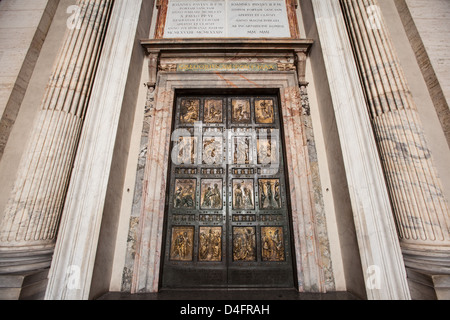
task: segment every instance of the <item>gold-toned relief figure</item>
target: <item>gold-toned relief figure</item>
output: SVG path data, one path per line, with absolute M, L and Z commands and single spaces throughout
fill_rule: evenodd
M 254 210 L 254 191 L 253 180 L 249 179 L 233 179 L 232 189 L 233 197 L 233 209 L 238 210 L 240 209 L 245 210 Z
M 255 113 L 256 123 L 263 124 L 269 124 L 274 123 L 274 109 L 273 100 L 255 100 Z
M 195 209 L 196 205 L 195 197 L 196 187 L 196 183 L 197 183 L 196 179 L 176 179 L 175 183 L 174 204 L 174 208 L 178 208 Z
M 256 236 L 255 227 L 233 227 L 233 261 L 256 261 Z
M 259 209 L 277 209 L 281 208 L 280 184 L 280 179 L 259 179 Z
M 233 154 L 233 163 L 236 164 L 249 164 L 250 162 L 250 138 L 248 137 L 234 137 L 233 142 L 232 148 Z
M 223 138 L 221 137 L 204 137 L 203 140 L 203 153 L 202 151 L 203 158 L 203 162 L 204 164 L 213 165 L 222 164 L 223 156 Z
M 183 99 L 181 103 L 180 118 L 180 123 L 185 124 L 193 124 L 197 121 L 199 121 L 199 112 L 200 100 L 196 99 Z
M 172 228 L 172 233 L 170 255 L 170 260 L 175 261 L 193 261 L 193 247 L 194 231 L 194 227 L 182 226 L 177 226 Z
M 222 179 L 202 179 L 201 184 L 201 209 L 222 209 Z
M 274 164 L 278 163 L 278 146 L 276 141 L 278 141 L 276 139 L 264 138 L 259 138 L 261 139 L 257 139 L 257 158 L 258 164 Z
M 283 237 L 283 227 L 262 227 L 261 230 L 262 261 L 285 261 L 285 253 Z
M 246 99 L 233 99 L 232 102 L 232 122 L 235 123 L 250 123 L 251 119 L 250 101 Z
M 179 138 L 177 146 L 177 164 L 195 164 L 197 163 L 196 158 L 197 160 L 197 137 L 187 136 L 183 136 Z
M 207 123 L 222 123 L 223 121 L 223 100 L 219 100 L 211 99 L 209 100 L 205 100 L 204 109 L 204 122 Z
M 222 259 L 222 227 L 200 227 L 199 242 L 199 261 L 208 262 L 220 262 Z

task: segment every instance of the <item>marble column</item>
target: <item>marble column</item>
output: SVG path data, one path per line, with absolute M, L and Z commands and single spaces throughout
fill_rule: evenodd
M 64 204 L 67 189 L 93 83 L 113 1 L 109 0 L 81 0 L 76 3 L 80 10 L 79 20 L 67 31 L 64 42 L 50 79 L 34 126 L 31 130 L 31 137 L 27 148 L 21 161 L 14 188 L 10 196 L 0 228 L 0 274 L 28 271 L 49 267 L 54 249 L 61 214 Z
M 108 239 L 115 239 L 116 227 L 113 222 L 116 217 L 108 208 L 108 196 L 117 197 L 122 188 L 122 184 L 112 187 L 115 191 L 109 194 L 114 170 L 119 171 L 118 175 L 122 175 L 121 169 L 113 159 L 124 148 L 116 149 L 118 144 L 124 143 L 128 129 L 124 129 L 122 119 L 134 117 L 136 101 L 136 91 L 129 88 L 137 88 L 140 84 L 141 68 L 143 64 L 144 54 L 138 40 L 144 37 L 149 29 L 149 21 L 142 19 L 144 11 L 151 15 L 154 2 L 139 0 L 115 0 L 110 16 L 108 31 L 105 37 L 95 82 L 93 86 L 70 182 L 68 189 L 53 259 L 49 274 L 49 280 L 45 296 L 45 300 L 85 300 L 95 298 L 109 289 L 114 241 L 102 242 L 101 233 L 108 233 Z
M 366 97 L 369 112 L 383 166 L 405 263 L 407 267 L 424 271 L 430 274 L 450 273 L 450 257 L 449 208 L 441 187 L 438 174 L 433 164 L 432 156 L 424 136 L 424 131 L 414 102 L 401 68 L 388 31 L 382 18 L 377 0 L 341 0 L 341 4 Z
M 378 154 L 359 78 L 339 1 L 333 0 L 311 0 L 324 61 L 335 117 L 342 152 L 356 233 L 365 282 L 365 287 L 368 299 L 375 300 L 379 299 L 388 300 L 411 299 L 406 276 L 405 268 L 396 231 L 395 224 Z

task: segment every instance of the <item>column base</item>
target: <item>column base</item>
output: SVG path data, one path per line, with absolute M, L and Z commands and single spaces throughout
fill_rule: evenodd
M 450 275 L 435 275 L 421 271 L 409 268 L 406 268 L 408 280 L 411 296 L 413 300 L 450 300 Z
M 450 247 L 444 246 L 420 245 L 401 244 L 405 266 L 408 268 L 418 270 L 430 274 L 445 274 L 450 275 Z
M 49 268 L 51 263 L 54 250 L 54 244 L 49 244 L 47 245 L 16 247 L 0 247 L 0 275 L 21 273 L 25 273 L 43 269 Z
M 48 279 L 49 268 L 29 272 L 10 274 L 0 274 L 0 300 L 44 300 Z
M 437 247 L 424 245 L 419 248 L 410 246 L 403 246 L 402 250 L 404 258 L 412 300 L 450 300 L 450 249 L 446 247 Z

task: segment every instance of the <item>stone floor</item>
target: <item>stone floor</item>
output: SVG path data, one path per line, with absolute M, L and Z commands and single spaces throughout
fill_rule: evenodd
M 318 293 L 300 293 L 294 289 L 286 289 L 276 290 L 272 289 L 244 290 L 188 290 L 185 289 L 181 290 L 162 290 L 157 293 L 135 294 L 116 292 L 111 292 L 102 296 L 97 300 L 175 300 L 198 301 L 231 300 L 262 301 L 267 300 L 278 301 L 283 300 L 287 301 L 304 300 L 358 300 L 360 299 L 348 292 L 332 292 L 324 294 Z

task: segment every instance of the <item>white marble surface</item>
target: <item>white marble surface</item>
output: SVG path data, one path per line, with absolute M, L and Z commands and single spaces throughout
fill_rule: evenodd
M 71 182 L 67 193 L 67 197 L 49 278 L 49 282 L 46 294 L 46 299 L 55 300 L 77 300 L 89 298 L 94 267 L 108 183 L 121 110 L 127 79 L 126 75 L 130 67 L 130 63 L 142 1 L 138 0 L 115 0 L 110 20 L 110 24 L 103 48 L 103 54 L 100 60 L 97 77 L 98 81 L 94 84 L 78 152 L 78 156 L 74 166 Z M 76 275 L 76 281 L 71 281 L 74 274 Z
M 366 283 L 366 291 L 369 299 L 410 299 L 404 264 L 392 215 L 392 211 L 370 122 L 364 97 L 350 44 L 340 6 L 338 1 L 328 0 L 312 0 L 313 5 L 333 102 L 346 172 L 354 219 L 364 276 Z M 375 276 L 379 277 L 376 283 L 371 282 Z
M 48 0 L 21 1 L 7 0 L 0 1 L 0 116 L 2 116 L 20 72 L 26 56 L 31 45 L 42 16 L 47 4 Z
M 432 65 L 446 98 L 448 104 L 450 105 L 450 57 L 449 52 L 450 48 L 450 44 L 447 37 L 450 33 L 450 1 L 446 0 L 406 0 L 410 12 L 429 57 Z
M 237 37 L 249 38 L 262 37 L 270 37 L 275 38 L 291 36 L 288 21 L 286 4 L 285 0 L 265 0 L 261 1 L 231 0 L 203 0 L 199 1 L 179 0 L 170 0 L 168 4 L 168 9 L 165 27 L 164 38 L 196 38 Z

